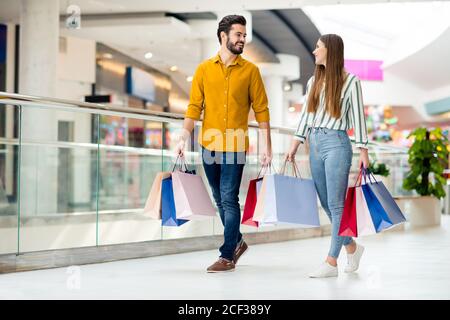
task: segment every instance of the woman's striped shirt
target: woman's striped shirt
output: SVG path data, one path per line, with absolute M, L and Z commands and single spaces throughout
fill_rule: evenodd
M 354 74 L 349 74 L 342 89 L 341 96 L 341 115 L 339 119 L 331 117 L 325 110 L 325 91 L 323 87 L 321 91 L 318 110 L 314 113 L 307 113 L 309 92 L 312 87 L 314 76 L 309 79 L 307 86 L 305 102 L 301 111 L 299 124 L 295 133 L 294 137 L 304 143 L 309 129 L 321 127 L 336 130 L 348 130 L 354 127 L 355 145 L 358 147 L 367 149 L 368 138 L 366 121 L 364 113 L 364 109 L 361 86 L 360 80 Z

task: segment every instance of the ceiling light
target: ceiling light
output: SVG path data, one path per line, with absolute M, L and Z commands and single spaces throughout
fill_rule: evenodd
M 151 59 L 153 55 L 151 52 L 147 52 L 146 54 L 145 52 L 144 58 L 147 59 Z
M 170 71 L 174 72 L 178 70 L 178 67 L 175 65 L 174 65 L 170 67 Z
M 112 59 L 113 57 L 114 56 L 110 53 L 103 53 L 102 57 L 106 59 Z
M 192 82 L 193 78 L 192 76 L 188 76 L 186 79 L 187 82 Z
M 288 108 L 288 111 L 291 112 L 295 112 L 296 108 L 293 106 L 292 106 Z
M 288 82 L 287 82 L 283 84 L 283 89 L 285 92 L 293 90 L 292 89 L 292 85 Z

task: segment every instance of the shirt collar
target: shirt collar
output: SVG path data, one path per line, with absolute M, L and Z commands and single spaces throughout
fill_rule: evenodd
M 241 55 L 238 55 L 236 59 L 235 59 L 231 65 L 233 65 L 237 64 L 241 66 L 243 65 L 243 57 L 242 59 Z M 219 53 L 216 53 L 218 54 L 214 57 L 213 57 L 212 61 L 215 63 L 219 62 L 222 63 Z

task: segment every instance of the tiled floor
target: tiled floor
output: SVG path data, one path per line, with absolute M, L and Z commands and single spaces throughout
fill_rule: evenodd
M 207 274 L 204 269 L 217 258 L 217 251 L 207 251 L 75 267 L 0 275 L 0 299 L 450 299 L 450 217 L 444 216 L 440 227 L 384 233 L 358 240 L 367 247 L 358 273 L 348 275 L 341 272 L 338 278 L 320 279 L 308 279 L 307 274 L 319 264 L 326 255 L 330 237 L 251 246 L 247 254 L 243 256 L 235 272 L 223 274 Z M 340 263 L 342 271 L 345 261 L 345 251 L 341 252 Z

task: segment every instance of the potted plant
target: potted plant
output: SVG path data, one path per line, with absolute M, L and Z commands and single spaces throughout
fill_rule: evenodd
M 410 207 L 409 218 L 411 225 L 418 226 L 433 225 L 440 224 L 441 216 L 440 203 L 439 199 L 443 198 L 446 194 L 444 188 L 446 183 L 446 179 L 443 174 L 448 162 L 448 158 L 449 152 L 447 148 L 449 141 L 440 128 L 436 128 L 430 131 L 426 128 L 417 128 L 408 136 L 415 139 L 408 152 L 408 162 L 410 166 L 410 170 L 403 182 L 403 188 L 407 190 L 414 190 L 421 196 L 413 200 L 414 201 Z

